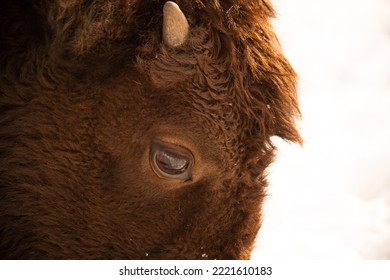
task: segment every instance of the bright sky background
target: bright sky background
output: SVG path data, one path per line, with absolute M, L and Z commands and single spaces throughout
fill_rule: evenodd
M 305 143 L 303 147 L 285 143 L 279 139 L 274 139 L 280 151 L 276 161 L 269 170 L 270 189 L 264 210 L 265 220 L 258 237 L 257 247 L 252 254 L 252 259 L 390 259 L 390 0 L 273 0 L 279 18 L 273 22 L 285 53 L 300 76 L 300 100 L 303 117 L 299 124 Z

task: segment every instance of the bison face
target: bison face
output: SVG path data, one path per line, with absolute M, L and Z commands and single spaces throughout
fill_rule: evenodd
M 294 125 L 294 117 L 299 114 L 295 90 L 295 74 L 281 53 L 268 21 L 273 12 L 267 1 L 260 4 L 256 1 L 229 1 L 178 1 L 179 6 L 161 1 L 135 1 L 122 0 L 100 2 L 66 1 L 15 1 L 3 5 L 0 23 L 3 31 L 0 61 L 1 72 L 0 95 L 0 258 L 92 259 L 248 259 L 261 223 L 261 209 L 266 187 L 265 170 L 272 160 L 274 149 L 269 137 L 276 135 L 291 141 L 301 141 Z
M 62 238 L 54 243 L 70 242 L 62 235 L 65 225 L 69 225 L 72 236 L 80 238 L 80 255 L 75 255 L 83 258 L 90 249 L 86 244 L 92 242 L 91 246 L 99 252 L 98 257 L 111 258 L 227 259 L 248 258 L 252 245 L 260 224 L 260 207 L 264 194 L 264 183 L 255 167 L 244 172 L 238 167 L 243 160 L 229 143 L 237 141 L 232 135 L 222 130 L 226 120 L 218 120 L 201 114 L 190 101 L 180 97 L 188 93 L 189 83 L 173 89 L 163 90 L 145 86 L 133 78 L 119 79 L 106 88 L 100 88 L 102 101 L 94 108 L 95 118 L 86 127 L 93 128 L 94 132 L 90 142 L 94 148 L 91 154 L 83 155 L 94 165 L 76 173 L 93 180 L 79 189 L 82 200 L 61 202 L 68 209 L 74 207 L 78 215 L 72 214 L 69 221 L 60 220 L 57 236 Z M 83 226 L 75 227 L 82 217 L 85 221 Z M 266 154 L 262 159 L 265 165 L 270 156 Z M 64 215 L 52 212 L 53 218 Z M 85 231 L 87 227 L 93 229 L 94 233 Z M 73 194 L 66 198 L 75 200 Z M 98 171 L 95 176 L 90 171 Z M 97 199 L 92 203 L 91 198 Z

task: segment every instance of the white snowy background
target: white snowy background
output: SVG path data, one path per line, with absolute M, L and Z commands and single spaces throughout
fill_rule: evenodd
M 390 0 L 272 0 L 278 15 L 274 25 L 284 51 L 300 77 L 299 86 L 302 120 L 298 123 L 305 142 L 303 147 L 274 139 L 279 151 L 278 158 L 269 170 L 270 189 L 264 210 L 264 221 L 252 259 L 390 259 Z

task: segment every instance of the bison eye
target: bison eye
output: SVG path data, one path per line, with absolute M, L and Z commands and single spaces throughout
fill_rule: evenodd
M 161 177 L 171 179 L 176 179 L 186 181 L 191 179 L 192 159 L 191 153 L 183 148 L 169 145 L 165 145 L 153 143 L 151 147 L 150 161 L 153 169 L 156 174 Z

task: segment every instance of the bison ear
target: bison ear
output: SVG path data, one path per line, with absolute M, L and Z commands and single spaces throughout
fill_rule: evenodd
M 180 9 L 178 5 L 173 2 L 169 1 L 165 3 L 163 10 L 163 38 L 164 42 L 167 46 L 175 48 L 181 46 L 186 41 L 189 31 L 189 25 L 187 20 L 183 13 Z

